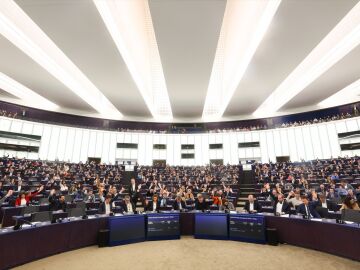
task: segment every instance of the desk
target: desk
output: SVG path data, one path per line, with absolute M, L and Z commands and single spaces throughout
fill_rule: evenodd
M 321 251 L 355 260 L 360 261 L 360 228 L 356 225 L 337 224 L 334 220 L 328 222 L 316 221 L 294 218 L 290 218 L 270 216 L 266 216 L 265 219 L 267 228 L 276 228 L 280 242 L 282 242 L 297 246 Z
M 56 224 L 48 224 L 41 226 L 29 228 L 28 227 L 14 232 L 11 227 L 6 230 L 0 230 L 0 269 L 6 269 L 45 257 L 59 253 L 83 247 L 97 244 L 97 235 L 99 230 L 108 229 L 108 223 L 109 217 L 99 217 L 97 218 L 82 220 L 77 220 Z M 293 218 L 277 217 L 269 215 L 265 215 L 265 223 L 267 228 L 276 228 L 281 241 L 290 244 L 307 248 L 321 251 L 355 260 L 360 261 L 360 228 L 355 225 L 336 224 L 334 221 L 330 222 L 322 222 Z M 180 213 L 180 229 L 181 235 L 194 235 L 194 213 Z M 204 215 L 213 215 L 211 214 L 201 214 Z
M 97 244 L 97 236 L 99 229 L 108 229 L 108 220 L 107 216 L 102 218 L 98 218 L 83 220 L 79 220 L 57 224 L 50 224 L 42 226 L 29 228 L 24 228 L 18 231 L 14 231 L 10 227 L 7 232 L 3 230 L 0 234 L 0 245 L 1 249 L 0 256 L 0 269 L 7 269 L 16 265 L 22 264 L 55 254 L 71 250 Z

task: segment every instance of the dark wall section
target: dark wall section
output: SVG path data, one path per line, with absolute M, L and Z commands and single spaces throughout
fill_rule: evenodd
M 121 121 L 101 119 L 62 113 L 42 110 L 18 105 L 0 101 L 0 110 L 4 110 L 13 114 L 17 113 L 17 118 L 32 121 L 49 123 L 53 124 L 64 125 L 95 129 L 118 130 L 118 129 L 143 130 L 166 131 L 176 133 L 183 133 L 188 132 L 193 133 L 198 132 L 202 132 L 206 130 L 244 128 L 255 126 L 271 128 L 281 125 L 282 123 L 298 121 L 310 121 L 316 118 L 321 118 L 348 113 L 353 114 L 354 105 L 357 104 L 358 110 L 360 104 L 356 103 L 325 109 L 302 113 L 288 115 L 263 119 L 248 120 L 206 123 L 158 123 L 127 121 Z

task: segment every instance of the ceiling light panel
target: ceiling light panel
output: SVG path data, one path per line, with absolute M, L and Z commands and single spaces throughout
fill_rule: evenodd
M 249 0 L 236 1 L 238 0 L 228 0 L 227 3 L 215 57 L 204 108 L 203 113 L 203 118 L 205 121 L 210 120 L 216 120 L 221 118 L 246 70 L 256 50 L 264 36 L 282 0 L 257 1 Z
M 106 97 L 101 92 L 76 66 L 56 45 L 38 26 L 14 1 L 8 0 L 0 0 L 0 33 L 11 42 L 61 82 L 73 92 L 97 111 L 105 118 L 115 119 L 119 119 L 123 116 Z
M 168 121 L 172 119 L 172 112 L 161 61 L 159 53 L 149 7 L 147 1 L 138 1 L 126 0 L 122 1 L 110 0 L 106 1 L 98 0 L 93 1 L 101 16 L 117 48 L 125 62 L 134 81 L 143 97 L 146 104 L 155 120 L 164 121 Z
M 309 54 L 295 69 L 273 92 L 259 107 L 254 113 L 255 116 L 260 117 L 270 116 L 279 110 L 284 105 L 308 86 L 334 65 L 356 47 L 360 44 L 360 2 L 353 7 L 353 8 Z
M 20 83 L 1 72 L 0 73 L 0 89 L 1 89 L 21 99 L 24 103 L 34 107 L 41 108 L 49 110 L 54 110 L 58 109 L 58 106 L 52 102 L 41 96 L 32 90 L 21 84 Z

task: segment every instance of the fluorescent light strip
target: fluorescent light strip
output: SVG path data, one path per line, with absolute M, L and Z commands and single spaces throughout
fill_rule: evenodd
M 270 116 L 274 113 L 318 78 L 356 47 L 360 44 L 360 1 L 312 51 L 297 67 L 258 108 L 254 113 L 255 116 L 260 117 Z
M 347 86 L 336 93 L 320 102 L 318 105 L 319 106 L 323 108 L 331 107 L 335 106 L 342 105 L 358 101 L 360 100 L 360 79 L 358 79 L 358 80 Z
M 172 119 L 172 112 L 158 48 L 151 17 L 149 6 L 147 1 L 117 1 L 110 0 L 106 1 L 98 0 L 93 1 L 101 16 L 121 55 L 124 60 L 133 79 L 154 119 L 159 120 L 168 121 Z
M 228 0 L 227 3 L 215 57 L 212 72 L 209 83 L 203 114 L 203 120 L 215 120 L 220 118 L 223 114 L 246 71 L 249 64 L 268 28 L 282 0 L 257 1 L 249 0 L 236 1 L 238 0 Z
M 55 110 L 59 107 L 58 106 L 45 98 L 41 96 L 32 90 L 23 85 L 1 72 L 0 73 L 0 89 L 1 89 L 21 99 L 24 103 L 28 104 L 28 106 L 33 106 L 38 108 L 42 108 L 48 110 Z
M 123 116 L 106 97 L 101 92 L 76 66 L 56 45 L 31 19 L 15 2 L 8 0 L 0 0 L 0 33 L 11 42 L 61 82 L 68 88 L 97 111 L 104 117 L 114 119 L 118 119 Z

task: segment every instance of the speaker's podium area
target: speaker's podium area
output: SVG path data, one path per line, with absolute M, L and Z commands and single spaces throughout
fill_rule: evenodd
M 0 269 L 86 269 L 177 270 L 186 269 L 319 270 L 360 269 L 360 4 L 359 0 L 289 1 L 285 0 L 0 0 Z

